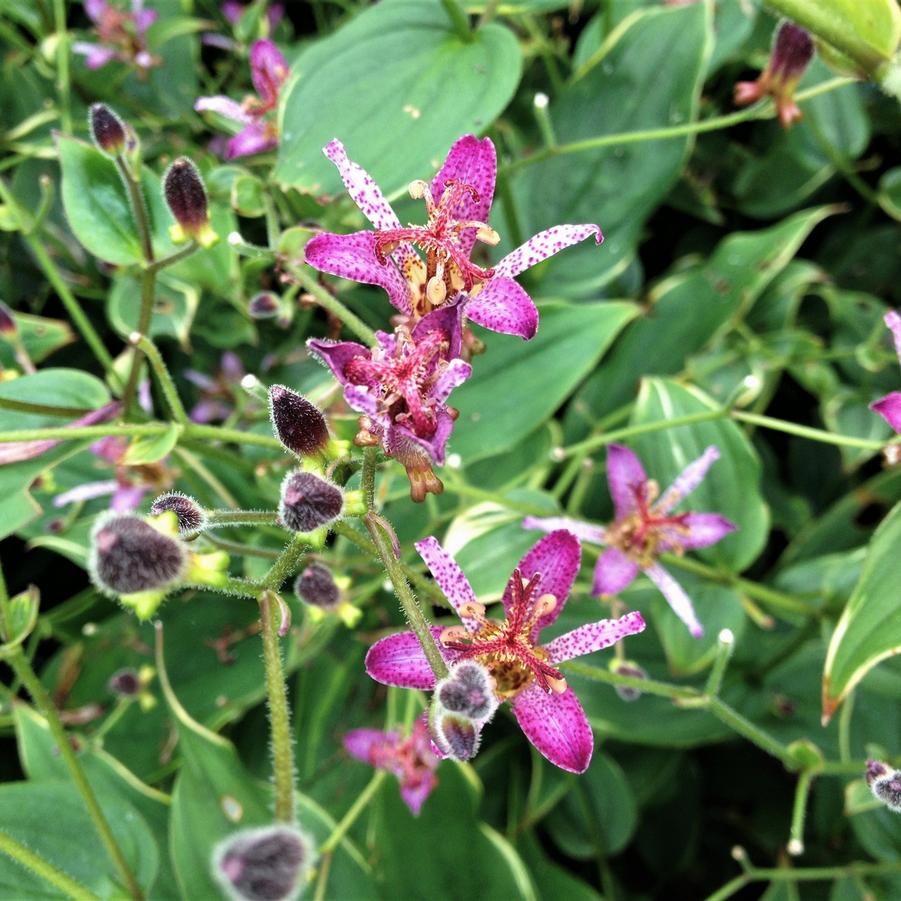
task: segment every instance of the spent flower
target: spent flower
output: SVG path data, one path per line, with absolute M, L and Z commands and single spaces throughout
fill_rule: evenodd
M 606 647 L 646 628 L 640 613 L 631 612 L 618 619 L 588 623 L 543 644 L 540 634 L 554 623 L 563 609 L 578 572 L 581 552 L 578 540 L 569 531 L 557 530 L 541 539 L 523 558 L 510 577 L 503 596 L 504 620 L 487 619 L 485 607 L 479 603 L 463 571 L 433 536 L 416 543 L 416 548 L 463 623 L 449 628 L 432 627 L 432 633 L 448 665 L 471 660 L 486 668 L 494 681 L 494 692 L 500 701 L 509 700 L 516 720 L 529 740 L 548 760 L 565 770 L 580 773 L 587 769 L 593 752 L 593 734 L 581 705 L 559 668 L 560 663 Z M 414 632 L 410 631 L 388 636 L 370 647 L 365 663 L 370 676 L 381 683 L 423 690 L 436 688 L 436 679 Z
M 717 447 L 709 446 L 700 458 L 690 463 L 662 495 L 656 482 L 648 478 L 637 456 L 626 446 L 611 444 L 608 449 L 607 478 L 616 518 L 607 528 L 562 517 L 526 517 L 524 527 L 545 530 L 567 529 L 583 541 L 608 546 L 599 558 L 594 573 L 593 592 L 599 596 L 617 594 L 626 588 L 642 570 L 660 590 L 673 610 L 695 637 L 703 636 L 703 628 L 685 591 L 658 561 L 659 555 L 706 547 L 716 543 L 736 529 L 733 523 L 719 514 L 690 512 L 675 514 L 670 511 L 702 482 L 709 468 L 720 456 Z
M 144 8 L 144 0 L 131 0 L 130 9 L 106 0 L 84 0 L 84 10 L 93 23 L 93 29 L 98 42 L 77 41 L 72 44 L 72 51 L 83 56 L 89 69 L 98 69 L 115 60 L 136 67 L 140 76 L 145 77 L 148 70 L 161 64 L 161 58 L 148 49 L 146 33 L 160 15 L 156 10 Z

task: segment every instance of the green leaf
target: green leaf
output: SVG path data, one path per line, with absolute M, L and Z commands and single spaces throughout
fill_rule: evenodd
M 453 394 L 451 402 L 461 411 L 449 449 L 461 456 L 465 465 L 512 448 L 556 411 L 583 378 L 589 373 L 620 331 L 637 314 L 637 308 L 625 302 L 585 303 L 574 305 L 558 302 L 546 302 L 541 304 L 540 325 L 537 336 L 528 343 L 506 336 L 482 336 L 489 346 L 489 352 L 475 359 L 473 376 Z
M 508 103 L 521 77 L 521 52 L 512 32 L 497 23 L 476 30 L 468 43 L 459 39 L 441 5 L 433 0 L 387 0 L 364 11 L 330 37 L 313 45 L 293 64 L 292 77 L 281 96 L 280 120 L 281 138 L 274 179 L 303 191 L 336 193 L 342 185 L 334 167 L 322 154 L 322 147 L 336 136 L 343 141 L 351 158 L 366 168 L 388 195 L 414 179 L 428 177 L 455 139 L 467 132 L 483 133 Z
M 7 622 L 6 620 L 7 641 L 0 648 L 0 658 L 6 649 L 20 645 L 34 629 L 37 619 L 40 603 L 40 593 L 38 588 L 32 584 L 26 591 L 20 593 L 9 599 L 6 609 Z
M 722 455 L 712 466 L 703 482 L 677 510 L 721 513 L 738 526 L 738 530 L 715 545 L 696 552 L 707 561 L 739 571 L 747 567 L 759 554 L 767 540 L 769 521 L 768 511 L 760 492 L 761 465 L 757 453 L 741 429 L 733 421 L 713 420 L 668 429 L 639 436 L 630 443 L 642 461 L 646 471 L 665 490 L 688 463 L 700 457 L 707 446 L 715 445 Z M 718 408 L 716 404 L 699 391 L 666 379 L 646 379 L 642 384 L 631 421 L 634 425 L 673 419 Z
M 55 351 L 73 342 L 75 338 L 73 331 L 67 322 L 55 319 L 23 313 L 16 311 L 14 315 L 21 340 L 30 359 L 35 363 L 39 363 Z M 4 368 L 17 367 L 13 345 L 5 340 L 0 340 L 0 363 Z
M 188 348 L 191 327 L 200 301 L 200 293 L 196 286 L 175 280 L 168 271 L 159 277 L 149 333 L 151 337 L 167 335 L 178 340 L 183 348 Z M 140 315 L 140 284 L 138 278 L 128 275 L 114 279 L 107 301 L 107 317 L 111 326 L 124 338 L 137 329 Z
M 135 438 L 129 445 L 121 461 L 125 465 L 134 466 L 155 463 L 166 457 L 176 446 L 181 430 L 178 424 L 172 423 L 166 431 L 158 435 L 153 435 Z
M 828 721 L 845 697 L 876 664 L 888 657 L 901 652 L 901 619 L 898 615 L 897 553 L 901 543 L 901 503 L 892 510 L 873 535 L 860 579 L 837 624 L 829 645 L 823 677 L 823 719 Z

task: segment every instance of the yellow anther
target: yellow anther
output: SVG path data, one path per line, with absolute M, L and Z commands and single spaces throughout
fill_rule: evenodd
M 426 294 L 428 299 L 432 305 L 437 306 L 441 305 L 445 301 L 447 294 L 447 288 L 442 277 L 436 275 L 429 279 L 426 289 Z
M 549 685 L 553 693 L 561 694 L 565 692 L 568 686 L 565 678 L 558 678 L 546 677 L 548 685 Z
M 479 620 L 484 618 L 486 608 L 482 604 L 472 601 L 462 603 L 459 607 L 458 610 L 460 616 Z
M 442 644 L 464 640 L 470 637 L 470 634 L 466 628 L 462 626 L 451 626 L 443 629 L 439 637 Z
M 482 224 L 477 231 L 477 239 L 481 242 L 493 246 L 497 245 L 500 241 L 500 236 L 497 231 L 487 225 Z
M 535 611 L 538 616 L 542 616 L 546 615 L 554 610 L 558 604 L 556 597 L 552 594 L 548 593 L 540 596 L 536 603 Z
M 410 182 L 408 186 L 408 190 L 411 198 L 415 200 L 420 200 L 430 194 L 430 189 L 428 183 L 423 180 L 419 180 L 417 179 Z

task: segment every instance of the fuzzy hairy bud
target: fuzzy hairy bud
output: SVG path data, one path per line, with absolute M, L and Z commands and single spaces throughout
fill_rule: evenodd
M 492 716 L 498 705 L 490 674 L 486 668 L 473 661 L 464 661 L 453 667 L 448 677 L 440 682 L 436 687 L 436 699 L 445 710 L 473 720 L 485 721 Z
M 894 770 L 880 761 L 867 760 L 866 780 L 874 796 L 893 812 L 901 813 L 901 770 Z
M 315 562 L 305 568 L 298 576 L 294 585 L 295 594 L 304 602 L 310 605 L 325 609 L 334 609 L 339 603 L 341 596 L 341 591 L 336 583 L 330 570 L 323 564 Z
M 199 171 L 194 163 L 186 157 L 181 157 L 173 162 L 165 173 L 163 181 L 163 192 L 166 203 L 177 223 L 170 230 L 170 236 L 175 243 L 182 243 L 192 238 L 205 247 L 209 247 L 218 239 L 210 225 L 206 190 Z
M 610 665 L 610 671 L 616 674 L 638 679 L 646 680 L 648 676 L 647 672 L 637 664 L 631 661 L 621 660 L 613 660 Z M 613 687 L 620 699 L 627 702 L 631 702 L 635 701 L 641 697 L 642 692 L 635 687 L 617 684 Z
M 281 307 L 278 296 L 272 292 L 264 291 L 258 293 L 252 297 L 248 303 L 248 312 L 251 318 L 258 320 L 268 319 L 276 317 L 281 312 Z
M 104 153 L 112 157 L 118 156 L 125 148 L 127 138 L 125 125 L 120 117 L 109 107 L 101 103 L 93 103 L 89 110 L 89 125 L 92 138 L 96 146 Z
M 300 456 L 312 456 L 324 450 L 329 440 L 328 428 L 324 416 L 318 408 L 300 394 L 282 385 L 274 385 L 269 388 L 270 412 L 275 434 L 287 450 Z
M 295 897 L 302 883 L 312 855 L 308 839 L 294 827 L 275 825 L 238 832 L 224 840 L 215 850 L 213 858 L 213 874 L 231 897 L 239 901 L 279 901 Z
M 140 692 L 142 688 L 142 683 L 139 675 L 137 671 L 131 668 L 127 668 L 116 671 L 110 678 L 108 682 L 108 687 L 111 693 L 119 697 L 126 698 L 135 698 Z
M 295 471 L 287 475 L 282 484 L 279 514 L 282 524 L 291 531 L 300 532 L 308 532 L 325 525 L 341 515 L 344 504 L 343 491 L 326 479 L 311 472 Z
M 183 493 L 172 491 L 157 497 L 153 502 L 150 509 L 150 513 L 155 516 L 160 515 L 165 512 L 173 512 L 177 517 L 179 534 L 192 534 L 203 529 L 207 522 L 206 512 L 195 499 Z
M 435 727 L 433 737 L 438 748 L 449 757 L 462 761 L 467 761 L 475 757 L 478 751 L 481 735 L 478 724 L 465 716 L 444 711 L 440 711 L 435 719 Z

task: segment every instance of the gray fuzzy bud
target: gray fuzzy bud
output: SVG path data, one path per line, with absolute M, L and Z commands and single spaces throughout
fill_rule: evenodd
M 275 434 L 287 450 L 300 456 L 311 456 L 323 451 L 329 440 L 327 424 L 321 411 L 300 394 L 282 385 L 274 385 L 269 388 L 270 410 Z
M 479 664 L 471 661 L 466 661 L 456 665 L 451 671 L 449 676 L 436 687 L 436 694 L 439 704 L 449 712 L 456 713 L 473 720 L 485 720 L 493 714 L 498 705 L 497 699 L 491 683 L 491 678 L 487 669 Z
M 317 562 L 311 564 L 304 569 L 296 579 L 294 587 L 295 594 L 304 602 L 313 606 L 325 609 L 333 609 L 340 602 L 341 592 L 327 566 Z
M 157 516 L 167 512 L 174 512 L 177 518 L 179 531 L 180 534 L 192 534 L 203 529 L 206 524 L 206 513 L 196 500 L 189 496 L 179 492 L 169 492 L 156 498 L 151 505 L 150 511 L 152 515 Z
M 331 482 L 311 472 L 295 471 L 287 475 L 282 484 L 279 514 L 281 522 L 287 529 L 297 532 L 309 532 L 332 521 L 340 515 L 343 509 L 344 499 L 342 491 Z

